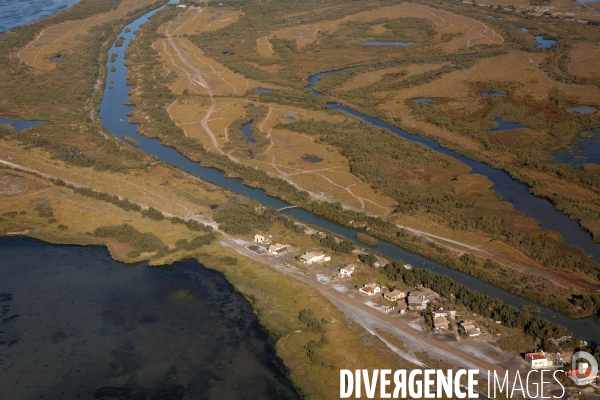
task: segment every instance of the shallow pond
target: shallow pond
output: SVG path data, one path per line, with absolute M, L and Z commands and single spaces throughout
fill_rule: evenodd
M 304 161 L 306 161 L 312 163 L 318 163 L 323 161 L 323 160 L 316 156 L 305 156 L 300 158 Z
M 405 47 L 410 45 L 414 43 L 412 42 L 395 42 L 375 41 L 366 41 L 368 42 L 364 42 L 360 43 L 363 45 L 370 46 L 400 46 Z
M 261 88 L 254 88 L 251 90 L 255 93 L 259 93 L 257 94 L 264 93 L 273 93 L 274 91 L 273 89 Z
M 597 111 L 594 108 L 590 107 L 582 107 L 584 106 L 580 107 L 568 108 L 567 111 L 568 113 L 587 114 L 593 114 Z
M 489 132 L 495 132 L 511 130 L 524 128 L 528 128 L 527 127 L 517 122 L 509 122 L 505 121 L 501 118 L 498 117 L 493 120 L 500 126 L 496 128 L 489 130 Z
M 506 93 L 499 91 L 493 91 L 495 92 L 490 91 L 487 91 L 479 93 L 480 96 L 488 98 L 493 97 L 502 97 L 506 96 Z
M 525 27 L 523 27 L 521 28 L 522 32 L 526 33 L 530 31 L 531 30 Z
M 589 163 L 600 164 L 600 128 L 593 129 L 581 132 L 576 139 L 576 144 L 569 148 L 568 149 L 553 153 L 554 160 L 563 163 L 571 165 L 575 169 L 581 169 L 585 163 Z
M 246 138 L 248 143 L 254 144 L 255 143 L 255 139 L 254 141 L 252 133 L 251 127 L 252 128 L 253 121 L 243 124 L 241 128 L 242 132 Z
M 15 131 L 19 132 L 36 125 L 42 124 L 47 122 L 48 121 L 44 121 L 36 120 L 12 119 L 0 118 L 0 124 L 8 124 L 14 127 Z
M 54 56 L 50 58 L 50 60 L 55 61 L 60 61 L 62 60 L 62 56 L 58 55 L 59 56 Z
M 281 372 L 274 365 L 273 340 L 260 326 L 249 303 L 220 274 L 206 269 L 194 261 L 177 262 L 173 267 L 149 267 L 145 264 L 130 266 L 113 261 L 105 247 L 58 246 L 22 238 L 0 239 L 0 275 L 0 366 L 0 398 L 13 400 L 26 399 L 89 399 L 118 394 L 115 398 L 139 399 L 228 398 L 244 398 L 297 399 L 295 392 Z
M 537 48 L 549 48 L 555 45 L 557 41 L 552 39 L 544 39 L 544 36 L 535 36 L 535 39 L 537 43 Z
M 436 103 L 436 100 L 431 99 L 427 98 L 418 98 L 411 100 L 415 103 L 419 104 L 423 104 Z

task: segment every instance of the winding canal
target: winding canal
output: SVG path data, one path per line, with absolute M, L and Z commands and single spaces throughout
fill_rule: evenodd
M 163 146 L 159 139 L 145 137 L 137 132 L 138 125 L 129 123 L 127 114 L 136 108 L 122 103 L 128 100 L 131 87 L 126 84 L 127 68 L 125 64 L 124 54 L 136 32 L 158 9 L 148 13 L 129 24 L 117 35 L 125 38 L 121 47 L 113 45 L 108 51 L 107 73 L 104 94 L 99 114 L 102 123 L 109 132 L 122 139 L 125 134 L 140 143 L 139 149 L 167 163 L 182 169 L 203 179 L 277 209 L 290 206 L 279 199 L 269 196 L 262 190 L 245 186 L 239 179 L 226 178 L 224 172 L 212 168 L 208 168 L 190 160 L 172 148 Z M 471 166 L 473 172 L 488 176 L 494 183 L 507 188 L 497 192 L 511 194 L 512 197 L 502 196 L 520 210 L 521 205 L 530 206 L 526 199 L 532 198 L 540 202 L 540 206 L 546 214 L 540 216 L 539 220 L 561 221 L 560 217 L 568 218 L 555 210 L 549 202 L 533 197 L 526 186 L 510 179 L 504 171 L 497 170 L 442 148 L 435 141 L 408 135 L 403 131 L 339 105 L 330 104 L 331 108 L 342 109 L 375 125 L 388 129 L 409 140 L 420 142 L 436 150 L 450 155 Z M 392 259 L 401 259 L 418 268 L 428 268 L 445 275 L 470 288 L 500 299 L 505 303 L 516 307 L 535 303 L 488 284 L 472 276 L 449 268 L 387 242 L 379 240 L 378 252 Z M 538 305 L 542 311 L 537 315 L 550 321 L 564 325 L 578 336 L 590 341 L 600 339 L 600 320 L 595 317 L 574 319 L 543 306 Z M 355 241 L 356 230 L 346 227 L 298 208 L 285 211 L 301 220 Z M 311 76 L 309 90 L 319 80 L 320 76 L 334 72 L 326 72 Z M 565 235 L 566 230 L 558 229 L 563 224 L 550 222 L 548 228 L 557 230 Z M 113 52 L 118 56 L 113 62 L 109 61 Z M 581 229 L 577 228 L 578 232 L 585 234 Z M 117 67 L 111 72 L 111 66 Z M 170 4 L 178 1 L 171 0 Z

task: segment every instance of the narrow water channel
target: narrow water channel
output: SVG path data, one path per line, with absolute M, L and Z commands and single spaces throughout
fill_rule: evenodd
M 274 339 L 261 328 L 249 302 L 232 287 L 221 274 L 206 269 L 194 261 L 180 261 L 172 267 L 150 267 L 146 264 L 130 266 L 114 261 L 105 247 L 54 245 L 26 238 L 3 238 L 0 244 L 0 400 L 117 398 L 122 399 L 299 399 L 298 395 L 281 371 L 275 367 Z
M 128 93 L 131 87 L 126 85 L 126 68 L 123 55 L 139 27 L 148 20 L 155 10 L 141 17 L 125 27 L 118 35 L 125 37 L 122 47 L 113 46 L 108 50 L 109 58 L 107 69 L 106 85 L 99 115 L 102 123 L 109 132 L 122 139 L 123 135 L 129 136 L 140 143 L 139 149 L 167 163 L 182 169 L 203 179 L 277 209 L 283 208 L 290 205 L 280 200 L 269 196 L 262 190 L 245 186 L 239 179 L 227 178 L 223 172 L 213 168 L 208 168 L 190 160 L 172 148 L 163 146 L 160 140 L 146 137 L 137 132 L 138 125 L 127 123 L 127 113 L 134 111 L 135 107 L 122 104 L 130 98 Z M 445 275 L 470 288 L 500 299 L 506 303 L 516 307 L 535 303 L 481 281 L 474 277 L 449 268 L 379 239 L 376 251 L 392 259 L 401 259 L 417 268 L 428 268 Z M 600 339 L 600 320 L 595 317 L 580 319 L 574 319 L 556 312 L 544 306 L 538 305 L 543 311 L 538 315 L 550 321 L 564 325 L 578 336 L 591 341 Z M 354 241 L 361 246 L 366 246 L 355 241 L 357 230 L 348 228 L 304 210 L 295 208 L 285 211 L 303 221 L 330 231 Z M 390 129 L 409 140 L 428 140 L 410 135 L 396 128 L 338 105 L 331 104 L 333 108 L 342 109 L 379 126 Z M 459 155 L 469 165 L 473 164 L 474 172 L 486 175 L 487 170 L 502 176 L 507 176 L 506 172 L 497 170 Z M 515 195 L 532 197 L 525 185 L 519 184 Z M 337 71 L 330 71 L 311 77 L 310 90 L 320 77 Z M 550 215 L 556 214 L 553 205 L 541 199 L 537 199 L 550 207 Z M 109 60 L 111 52 L 119 54 L 113 63 Z M 433 141 L 429 141 L 441 151 L 448 152 Z M 113 89 L 108 89 L 108 83 L 114 80 Z M 115 66 L 116 70 L 112 72 L 110 66 Z
M 344 111 L 375 126 L 386 129 L 405 139 L 422 144 L 434 150 L 447 155 L 469 166 L 473 172 L 487 177 L 493 184 L 493 190 L 501 196 L 503 200 L 512 204 L 515 210 L 519 211 L 537 220 L 542 228 L 552 230 L 561 234 L 565 243 L 581 248 L 591 255 L 596 262 L 600 262 L 600 244 L 593 242 L 591 235 L 582 229 L 578 221 L 572 220 L 566 215 L 556 210 L 553 204 L 549 201 L 531 194 L 528 186 L 511 177 L 506 171 L 494 168 L 484 163 L 473 160 L 454 151 L 440 146 L 435 140 L 409 134 L 402 130 L 375 118 L 363 114 L 337 103 L 328 103 L 330 108 Z M 306 87 L 314 94 L 318 96 L 321 94 L 313 89 L 314 85 L 320 81 L 320 77 L 333 72 L 327 72 L 314 75 L 309 78 L 310 84 Z

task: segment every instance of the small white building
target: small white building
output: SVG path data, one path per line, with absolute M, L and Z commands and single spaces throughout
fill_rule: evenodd
M 384 298 L 391 301 L 396 301 L 400 299 L 402 299 L 406 297 L 406 293 L 400 290 L 395 290 L 391 292 L 384 293 Z
M 305 264 L 312 264 L 316 262 L 330 261 L 331 257 L 330 256 L 326 256 L 324 252 L 308 252 L 306 253 L 300 257 L 301 262 Z
M 339 269 L 341 270 L 339 270 L 341 278 L 347 277 L 351 277 L 355 270 L 355 266 L 353 264 L 349 264 Z
M 266 243 L 268 242 L 268 238 L 265 236 L 259 234 L 255 234 L 254 237 L 254 242 L 257 243 Z
M 553 366 L 553 361 L 547 358 L 544 352 L 536 352 L 532 353 L 526 353 L 524 357 L 526 361 L 527 361 L 531 368 L 542 368 L 546 367 Z
M 363 293 L 369 296 L 375 295 L 381 291 L 381 287 L 379 286 L 375 283 L 368 283 L 363 286 L 363 287 L 359 289 L 359 292 Z

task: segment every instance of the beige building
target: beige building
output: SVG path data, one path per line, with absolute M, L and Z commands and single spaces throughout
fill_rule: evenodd
M 459 325 L 460 328 L 470 337 L 475 337 L 480 335 L 481 333 L 480 329 L 475 322 L 471 321 L 462 321 Z
M 301 262 L 305 264 L 312 264 L 316 262 L 330 261 L 331 257 L 330 256 L 326 256 L 324 252 L 308 252 L 306 253 L 300 257 Z
M 268 251 L 271 254 L 279 255 L 280 254 L 287 253 L 285 252 L 291 251 L 291 247 L 288 245 L 284 245 L 280 243 L 276 243 L 276 244 L 269 246 Z
M 448 319 L 444 316 L 437 316 L 439 317 L 434 317 L 433 321 L 433 325 L 435 329 L 448 329 L 449 327 L 449 323 Z
M 268 238 L 264 236 L 259 234 L 255 234 L 254 237 L 254 242 L 257 243 L 264 243 L 268 242 Z
M 393 290 L 395 291 L 385 293 L 384 296 L 385 299 L 392 301 L 396 301 L 400 299 L 404 299 L 406 297 L 406 293 L 402 291 L 398 290 Z

